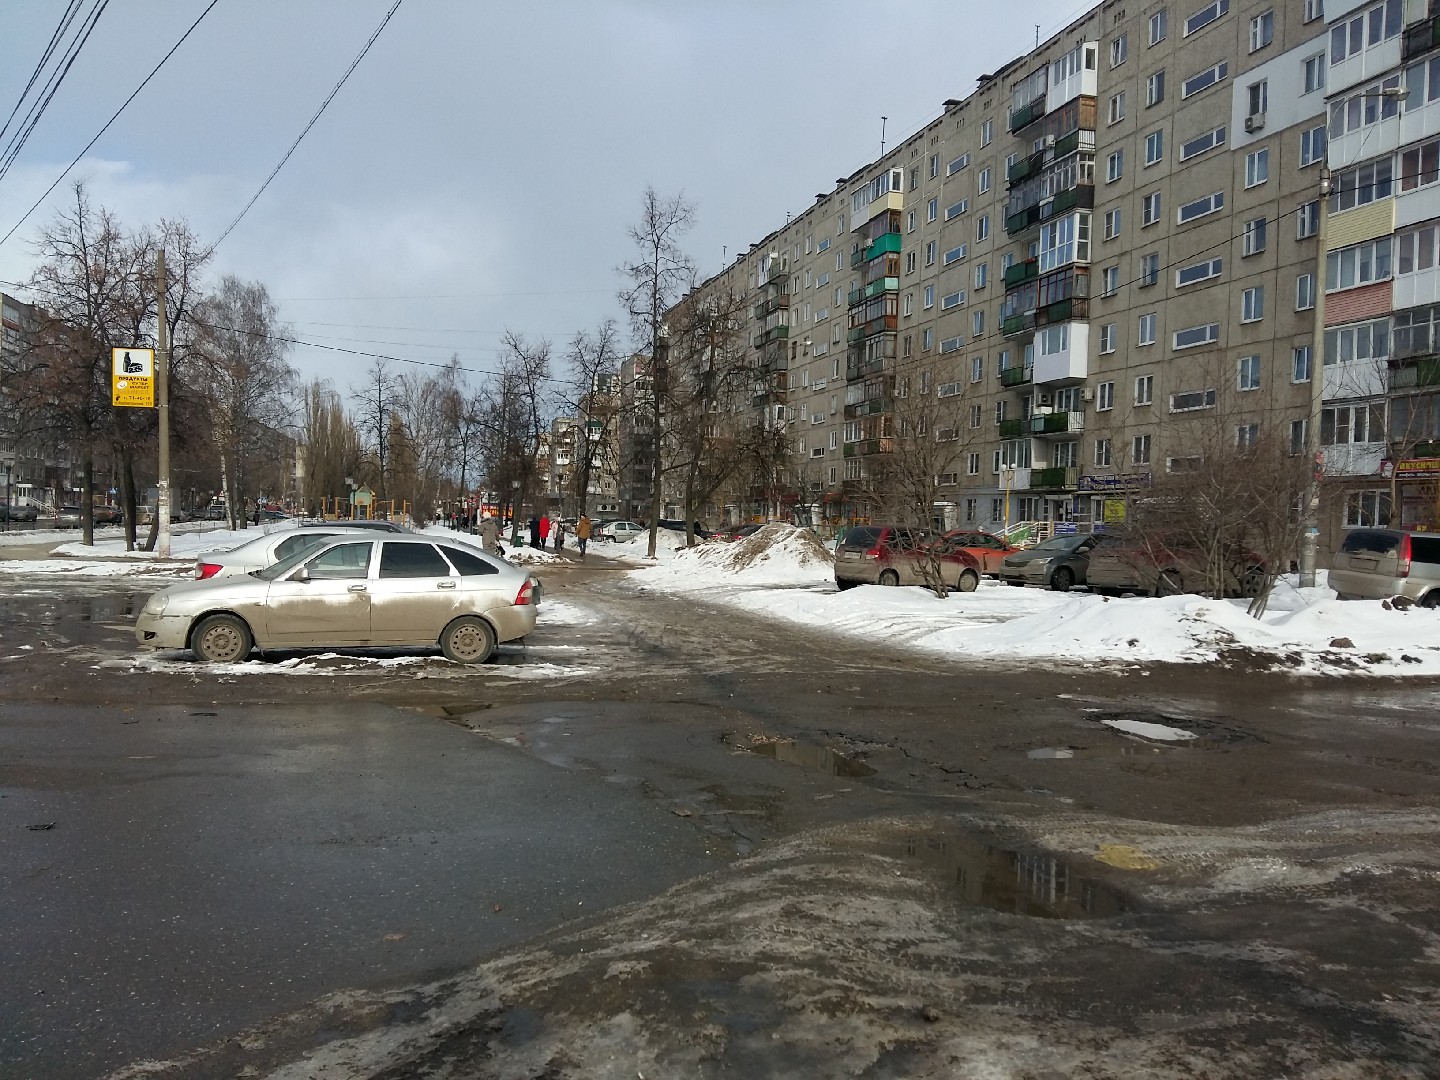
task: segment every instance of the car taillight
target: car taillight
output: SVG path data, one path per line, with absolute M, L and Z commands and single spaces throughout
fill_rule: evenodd
M 1401 538 L 1397 554 L 1397 561 L 1396 576 L 1402 578 L 1408 577 L 1411 567 L 1412 550 L 1411 537 L 1405 533 Z
M 863 553 L 868 557 L 875 558 L 880 558 L 884 553 L 884 548 L 877 546 L 867 550 Z
M 527 579 L 518 592 L 514 602 L 514 606 L 529 606 L 532 602 L 532 582 Z
M 215 576 L 223 567 L 219 564 L 214 564 L 202 562 L 197 562 L 195 567 L 194 576 L 196 580 L 204 580 Z

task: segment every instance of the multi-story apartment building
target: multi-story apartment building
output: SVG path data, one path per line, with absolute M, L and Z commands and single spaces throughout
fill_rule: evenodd
M 946 101 L 940 117 L 829 190 L 698 288 L 753 294 L 751 341 L 758 371 L 755 400 L 792 433 L 797 515 L 834 521 L 868 513 L 898 430 L 933 430 L 955 453 L 937 472 L 936 521 L 992 527 L 1019 520 L 1098 520 L 1107 494 L 1145 491 L 1159 475 L 1185 472 L 1218 443 L 1244 447 L 1262 437 L 1285 440 L 1296 456 L 1325 445 L 1324 551 L 1343 525 L 1374 519 L 1389 498 L 1387 474 L 1433 476 L 1421 454 L 1440 433 L 1440 395 L 1418 395 L 1413 388 L 1440 384 L 1440 227 L 1440 48 L 1440 26 L 1421 0 L 1295 0 L 1106 0 L 1027 55 L 984 77 L 968 97 Z M 1430 487 L 1404 498 L 1406 523 L 1435 523 Z M 1322 185 L 1333 172 L 1335 194 L 1321 206 Z M 933 402 L 917 421 L 916 398 Z
M 19 406 L 5 388 L 13 374 L 28 364 L 27 354 L 39 326 L 47 320 L 43 311 L 0 291 L 0 501 L 52 504 L 78 486 L 83 478 L 73 459 L 70 446 L 55 446 L 55 440 L 26 423 Z

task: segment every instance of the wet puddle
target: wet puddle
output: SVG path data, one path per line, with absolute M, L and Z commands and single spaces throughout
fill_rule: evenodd
M 1043 747 L 1026 750 L 1025 757 L 1035 760 L 1062 760 L 1082 758 L 1112 758 L 1117 756 L 1124 757 L 1159 754 L 1170 750 L 1168 746 L 1122 745 L 1118 746 L 1086 747 L 1075 746 L 1059 747 Z
M 908 861 L 922 863 L 940 872 L 954 887 L 962 901 L 973 906 L 1036 918 L 1067 919 L 1107 918 L 1137 909 L 1125 893 L 1086 873 L 1083 866 L 1043 852 L 1001 848 L 969 835 L 937 836 L 932 834 L 907 840 L 898 853 Z
M 757 739 L 747 742 L 736 742 L 737 746 L 750 752 L 827 775 L 850 778 L 868 777 L 875 774 L 876 770 L 865 763 L 841 754 L 823 745 L 787 740 Z

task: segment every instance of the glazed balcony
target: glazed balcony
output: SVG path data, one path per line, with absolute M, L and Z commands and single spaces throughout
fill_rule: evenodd
M 843 456 L 847 458 L 868 456 L 891 452 L 893 444 L 892 438 L 879 438 L 844 444 Z
M 1025 106 L 1010 112 L 1008 131 L 1013 134 L 1017 133 L 1045 115 L 1046 109 L 1046 96 L 1042 94 Z
M 899 284 L 898 277 L 883 277 L 865 286 L 850 290 L 847 295 L 848 307 L 853 308 L 885 292 L 898 292 Z
M 790 305 L 790 294 L 782 293 L 763 300 L 755 305 L 752 312 L 755 319 L 762 320 L 775 312 L 788 309 Z
M 1440 46 L 1440 16 L 1432 16 L 1405 29 L 1402 50 L 1402 63 L 1408 64 L 1410 60 Z
M 1040 205 L 1036 204 L 1007 215 L 1005 219 L 1005 227 L 1008 235 L 1012 235 L 1037 225 L 1041 221 Z
M 883 357 L 875 357 L 864 361 L 847 363 L 846 374 L 846 383 L 858 381 L 883 372 L 887 366 L 887 359 Z
M 879 415 L 888 411 L 893 407 L 893 400 L 888 396 L 882 396 L 844 407 L 844 416 L 847 421 L 873 415 Z
M 1004 271 L 1004 285 L 1008 289 L 1038 277 L 1038 258 L 1032 258 L 1012 265 Z
M 1064 412 L 1044 414 L 1033 415 L 1029 418 L 1030 434 L 1041 437 L 1065 435 L 1084 432 L 1084 413 Z
M 1088 305 L 1089 297 L 1071 297 L 1039 308 L 1033 315 L 1036 325 L 1047 325 L 1079 319 L 1089 318 Z
M 998 426 L 998 435 L 1000 439 L 1005 440 L 1020 438 L 1029 433 L 1029 420 L 1025 418 L 1015 418 L 1001 421 Z
M 1030 489 L 1074 489 L 1078 486 L 1079 471 L 1078 467 L 1060 467 L 1056 468 L 1032 469 L 1030 477 Z
M 1007 186 L 1012 186 L 1036 174 L 1043 166 L 1047 157 L 1047 151 L 1043 149 L 1017 162 L 1007 170 Z
M 1034 332 L 1036 325 L 1036 316 L 1034 312 L 1010 316 L 1003 320 L 1001 328 L 1002 336 L 1007 337 L 1012 337 Z
M 1058 193 L 1050 200 L 1039 205 L 1040 220 L 1045 220 L 1075 208 L 1092 209 L 1094 204 L 1094 186 L 1090 184 L 1079 184 L 1074 187 Z
M 1390 385 L 1395 390 L 1440 385 L 1440 358 L 1432 356 L 1407 362 L 1391 359 L 1390 364 L 1391 370 Z

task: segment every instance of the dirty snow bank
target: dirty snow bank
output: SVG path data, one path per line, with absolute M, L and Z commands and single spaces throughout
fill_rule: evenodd
M 691 549 L 675 551 L 671 559 L 660 565 L 632 572 L 637 579 L 662 586 L 676 585 L 682 588 L 708 587 L 706 583 L 718 579 L 728 584 L 766 585 L 829 581 L 833 576 L 831 555 L 811 532 L 781 523 L 767 525 L 748 537 L 733 543 L 709 542 Z

